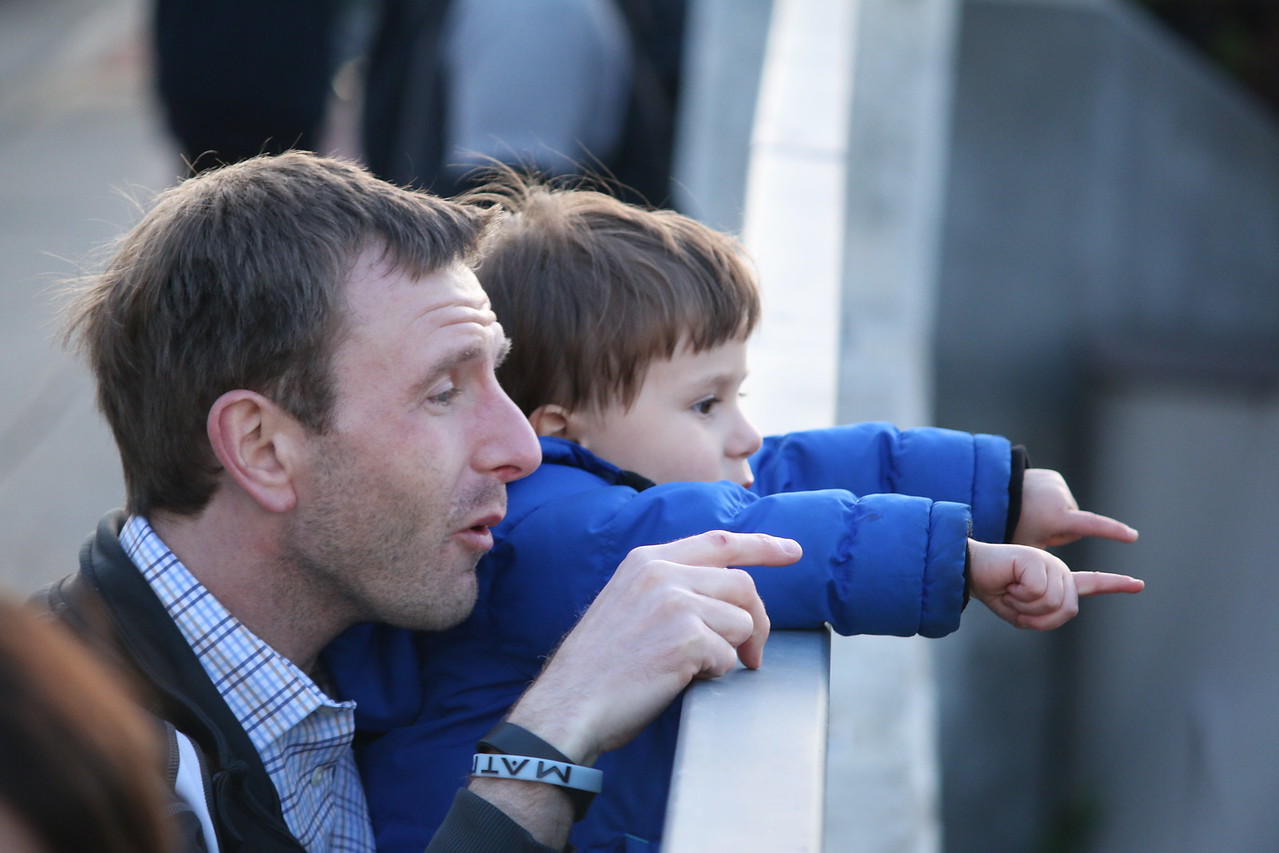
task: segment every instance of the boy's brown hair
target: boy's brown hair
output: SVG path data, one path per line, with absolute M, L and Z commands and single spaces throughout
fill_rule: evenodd
M 130 512 L 147 515 L 157 508 L 181 514 L 198 514 L 216 489 L 219 467 L 206 435 L 209 407 L 226 391 L 243 388 L 268 396 L 310 430 L 322 433 L 330 427 L 335 399 L 329 364 L 345 333 L 346 284 L 361 252 L 376 251 L 392 269 L 422 276 L 469 258 L 490 218 L 483 211 L 403 189 L 379 180 L 354 163 L 295 152 L 253 159 L 198 175 L 163 193 L 138 225 L 122 239 L 101 276 L 79 283 L 68 309 L 67 334 L 86 354 L 97 380 L 99 406 L 109 422 L 121 454 Z
M 481 245 L 477 274 L 514 348 L 497 373 L 504 388 L 526 415 L 551 402 L 572 411 L 634 403 L 650 362 L 671 357 L 684 340 L 696 353 L 750 335 L 759 319 L 760 303 L 757 285 L 738 241 L 674 211 L 644 209 L 595 191 L 549 184 L 507 171 L 485 187 L 461 197 L 462 202 L 499 209 L 498 221 Z

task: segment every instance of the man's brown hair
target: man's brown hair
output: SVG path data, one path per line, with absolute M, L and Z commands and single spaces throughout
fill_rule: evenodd
M 644 209 L 595 191 L 554 186 L 507 171 L 486 187 L 461 197 L 464 202 L 499 209 L 498 222 L 482 243 L 476 272 L 514 349 L 497 373 L 504 388 L 526 415 L 551 402 L 573 411 L 619 403 L 629 407 L 639 391 L 652 361 L 672 357 L 683 340 L 696 352 L 748 336 L 757 323 L 760 308 L 757 284 L 736 240 L 673 211 Z
M 344 288 L 359 254 L 378 250 L 392 269 L 421 277 L 470 256 L 488 220 L 485 212 L 386 184 L 353 163 L 296 152 L 245 161 L 191 178 L 161 194 L 140 223 L 121 239 L 103 274 L 81 284 L 69 307 L 67 334 L 86 353 L 97 381 L 99 405 L 111 426 L 122 457 L 129 511 L 146 515 L 156 508 L 187 515 L 200 512 L 215 491 L 219 467 L 207 438 L 206 421 L 211 405 L 226 391 L 244 388 L 273 399 L 311 431 L 323 432 L 330 426 L 335 395 L 330 373 L 331 357 L 344 335 Z

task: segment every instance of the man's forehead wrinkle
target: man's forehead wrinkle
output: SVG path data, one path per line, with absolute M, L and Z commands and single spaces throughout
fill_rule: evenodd
M 491 351 L 493 344 L 489 341 L 495 321 L 491 312 L 484 308 L 451 302 L 447 304 L 424 307 L 405 327 L 411 335 L 419 334 L 415 329 L 425 329 L 423 334 L 429 339 L 445 334 L 449 340 L 457 333 L 465 337 L 477 336 L 466 348 L 472 359 L 487 349 Z
M 387 298 L 397 301 L 407 302 L 408 316 L 400 315 L 400 319 L 391 321 L 403 324 L 403 328 L 411 329 L 423 323 L 429 324 L 429 328 L 438 331 L 454 325 L 473 324 L 485 328 L 494 324 L 495 319 L 487 298 L 482 292 L 475 294 L 460 292 L 455 288 L 450 288 L 431 299 L 419 301 L 413 296 L 415 284 L 404 284 L 393 289 Z

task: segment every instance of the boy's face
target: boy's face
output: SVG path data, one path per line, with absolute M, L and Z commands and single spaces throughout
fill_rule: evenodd
M 746 376 L 746 341 L 733 341 L 696 354 L 684 342 L 670 359 L 650 363 L 639 394 L 630 409 L 616 403 L 602 410 L 568 416 L 565 435 L 611 463 L 657 482 L 731 480 L 747 487 L 754 480 L 747 458 L 761 447 L 761 436 L 739 408 L 740 388 Z

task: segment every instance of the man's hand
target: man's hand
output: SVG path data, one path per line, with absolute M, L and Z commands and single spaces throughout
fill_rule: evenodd
M 770 621 L 749 574 L 726 566 L 791 564 L 802 554 L 796 542 L 765 535 L 713 531 L 666 544 L 639 548 L 631 552 L 575 628 L 565 638 L 540 677 L 520 701 L 509 719 L 531 728 L 573 757 L 587 760 L 625 743 L 655 716 L 694 678 L 719 676 L 731 669 L 739 658 L 747 667 L 759 667 Z
M 1046 551 L 1021 545 L 980 543 L 970 539 L 970 592 L 1001 618 L 1017 627 L 1052 631 L 1078 614 L 1078 599 L 1085 596 L 1114 593 L 1138 593 L 1144 588 L 1144 582 L 1128 576 L 1096 572 L 1072 572 L 1064 562 Z
M 1132 543 L 1138 538 L 1138 531 L 1119 521 L 1093 512 L 1081 511 L 1068 485 L 1060 473 L 1055 470 L 1033 468 L 1025 470 L 1023 477 L 1021 513 L 1012 539 L 1012 543 L 1042 548 L 1063 545 L 1085 537 L 1097 537 Z
M 747 667 L 759 667 L 770 621 L 749 574 L 727 566 L 788 565 L 799 559 L 802 550 L 796 542 L 766 535 L 713 531 L 666 544 L 642 547 L 632 551 L 508 716 L 508 720 L 533 732 L 579 763 L 591 763 L 602 752 L 624 745 L 663 710 L 693 679 L 720 676 L 735 666 L 738 659 Z M 549 846 L 562 846 L 571 820 L 567 798 L 547 784 L 474 779 L 471 786 Z

